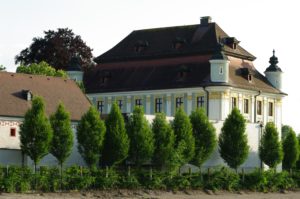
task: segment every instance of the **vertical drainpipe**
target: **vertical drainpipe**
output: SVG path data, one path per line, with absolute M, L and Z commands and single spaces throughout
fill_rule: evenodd
M 257 95 L 254 96 L 254 101 L 255 99 L 254 106 L 254 123 L 256 123 L 257 113 L 257 109 L 256 111 L 257 105 L 257 96 L 261 95 L 261 90 L 259 90 Z M 263 125 L 262 120 L 259 125 L 260 129 L 259 130 L 259 141 L 258 139 L 259 143 L 259 147 L 260 147 L 262 135 L 262 131 Z M 263 164 L 261 158 L 260 160 L 260 166 L 261 170 L 263 168 Z
M 206 107 L 206 111 L 208 119 L 209 119 L 209 92 L 207 91 L 205 85 L 203 88 L 206 93 L 206 101 L 207 99 Z

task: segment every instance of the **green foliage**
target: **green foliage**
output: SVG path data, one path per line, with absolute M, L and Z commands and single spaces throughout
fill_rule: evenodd
M 219 137 L 219 151 L 221 156 L 224 160 L 230 167 L 235 169 L 240 165 L 244 163 L 248 156 L 249 150 L 248 142 L 246 132 L 245 134 L 246 127 L 245 120 L 243 116 L 239 111 L 237 108 L 234 108 L 230 114 L 228 116 L 225 121 L 221 130 L 221 133 Z
M 24 120 L 20 127 L 20 135 L 21 149 L 25 155 L 28 155 L 33 161 L 36 166 L 44 156 L 48 154 L 48 152 L 52 137 L 52 131 L 50 123 L 48 119 L 45 114 L 45 107 L 43 99 L 40 97 L 34 97 L 32 101 L 32 108 L 27 111 L 25 115 Z
M 96 167 L 96 166 L 99 161 L 100 155 L 102 148 L 106 129 L 104 123 L 100 118 L 98 111 L 93 107 L 90 107 L 90 108 L 82 117 L 77 127 L 77 131 L 78 149 L 79 152 L 87 164 L 90 168 Z
M 212 123 L 210 123 L 207 117 L 203 108 L 195 110 L 191 113 L 190 118 L 191 123 L 193 128 L 193 134 L 195 138 L 195 155 L 193 161 L 197 166 L 201 167 L 201 166 L 210 156 L 214 150 L 216 146 L 217 142 L 216 135 L 216 131 Z
M 59 190 L 60 184 L 60 180 L 59 169 L 56 167 L 50 167 L 42 166 L 39 171 L 37 175 L 37 190 L 45 192 L 49 192 L 51 191 L 53 192 Z M 32 184 L 32 187 L 34 187 L 34 184 Z
M 104 142 L 104 146 L 102 160 L 103 164 L 108 166 L 115 165 L 119 164 L 120 163 L 125 159 L 127 158 L 129 149 L 129 141 L 128 136 L 126 132 L 125 126 L 124 119 L 118 106 L 115 102 L 112 105 L 110 112 L 106 120 L 106 133 Z
M 0 72 L 3 71 L 7 70 L 5 69 L 7 68 L 2 65 L 0 65 Z
M 293 130 L 291 126 L 287 125 L 283 125 L 281 128 L 281 139 L 284 140 L 284 139 L 288 133 L 292 130 Z
M 31 188 L 32 173 L 31 169 L 27 167 L 22 167 L 12 166 L 7 169 L 7 173 L 4 179 L 3 183 L 4 191 L 9 192 L 26 192 L 32 189 Z
M 116 170 L 112 167 L 108 168 L 107 166 L 105 169 L 97 170 L 99 171 L 94 172 L 95 180 L 95 188 L 106 189 L 118 188 L 119 184 L 119 181 L 120 177 Z
M 167 176 L 166 180 L 165 178 L 165 183 L 167 187 L 167 188 L 175 190 L 183 190 L 190 189 L 191 187 L 190 176 L 186 175 L 178 175 L 176 176 Z
M 210 178 L 205 185 L 205 189 L 206 188 L 214 190 L 227 190 L 231 191 L 232 190 L 236 190 L 240 188 L 240 179 L 238 174 L 225 167 L 224 167 L 219 170 L 216 171 L 211 174 Z
M 173 123 L 173 128 L 175 136 L 175 148 L 180 164 L 184 164 L 189 162 L 194 156 L 195 146 L 195 138 L 193 137 L 192 126 L 190 122 L 189 117 L 187 116 L 182 108 L 179 108 L 176 112 Z
M 140 166 L 147 161 L 150 161 L 152 157 L 154 150 L 154 143 L 153 134 L 149 125 L 149 124 L 144 115 L 143 109 L 140 107 L 136 106 L 133 111 L 132 115 L 129 118 L 127 125 L 127 133 L 130 140 L 129 154 L 128 159 L 133 163 L 138 166 Z
M 50 120 L 53 131 L 53 136 L 51 145 L 50 152 L 58 161 L 61 166 L 70 155 L 72 150 L 73 144 L 73 134 L 71 126 L 70 118 L 70 114 L 65 109 L 64 104 L 60 103 L 57 108 L 56 112 L 52 115 L 51 114 Z
M 297 137 L 298 141 L 298 148 L 299 154 L 298 159 L 296 163 L 296 169 L 300 171 L 300 133 Z
M 63 69 L 65 70 L 68 66 L 69 62 L 74 55 L 76 55 L 81 58 L 80 64 L 85 70 L 91 65 L 92 57 L 91 48 L 87 46 L 80 36 L 74 34 L 72 30 L 67 28 L 60 28 L 56 31 L 50 30 L 43 32 L 45 33 L 44 37 L 35 37 L 29 47 L 21 51 L 15 58 L 16 65 L 18 63 L 23 63 L 24 65 L 28 65 L 34 63 L 38 63 L 42 61 L 45 61 L 57 69 Z
M 154 137 L 154 146 L 155 150 L 153 156 L 153 163 L 157 165 L 158 167 L 163 168 L 169 168 L 172 163 L 172 157 L 174 150 L 174 144 L 175 138 L 174 133 L 170 124 L 167 122 L 166 117 L 164 113 L 160 113 L 156 114 L 154 119 L 152 123 L 152 130 Z
M 67 75 L 66 72 L 62 70 L 57 70 L 51 66 L 47 63 L 43 61 L 42 61 L 38 63 L 33 63 L 27 66 L 23 65 L 18 66 L 16 72 L 19 73 L 31 74 L 40 75 L 52 76 L 59 77 L 65 77 L 66 79 Z
M 261 191 L 265 192 L 266 191 L 267 179 L 263 172 L 259 169 L 257 169 L 251 173 L 245 174 L 245 179 L 243 183 L 243 187 L 250 190 L 255 191 Z
M 259 155 L 262 161 L 267 165 L 272 168 L 274 168 L 281 162 L 283 155 L 281 144 L 279 140 L 278 132 L 274 124 L 275 123 L 270 122 L 266 124 L 266 126 L 264 132 L 262 136 L 260 145 L 259 150 Z
M 296 183 L 294 182 L 293 178 L 291 178 L 288 172 L 284 171 L 277 173 L 274 169 L 270 169 L 270 170 L 264 172 L 264 174 L 266 178 L 266 182 L 267 182 L 265 186 L 267 190 L 272 191 L 284 190 L 296 187 Z
M 284 153 L 283 162 L 283 169 L 290 170 L 288 169 L 294 168 L 299 157 L 299 145 L 298 140 L 295 133 L 291 127 L 290 130 L 285 137 L 283 141 L 283 155 Z
M 77 166 L 73 166 L 68 168 L 65 170 L 65 183 L 66 183 L 65 187 L 69 190 L 82 190 L 90 188 L 95 182 L 95 176 L 94 178 L 91 174 L 91 170 Z

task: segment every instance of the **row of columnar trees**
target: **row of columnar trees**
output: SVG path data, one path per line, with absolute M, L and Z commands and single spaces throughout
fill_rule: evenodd
M 99 164 L 103 166 L 116 166 L 126 161 L 139 167 L 145 164 L 151 163 L 161 169 L 173 169 L 186 163 L 192 163 L 200 167 L 207 160 L 215 149 L 217 141 L 215 129 L 208 119 L 203 109 L 196 109 L 189 117 L 184 113 L 183 109 L 178 109 L 172 122 L 168 122 L 163 113 L 156 114 L 151 126 L 150 126 L 143 113 L 143 109 L 139 107 L 135 107 L 126 124 L 117 104 L 114 103 L 108 116 L 105 122 L 100 119 L 98 111 L 92 107 L 82 117 L 77 127 L 77 132 L 78 150 L 88 166 L 92 169 Z M 42 158 L 50 152 L 56 158 L 61 167 L 70 154 L 73 146 L 73 135 L 70 120 L 70 116 L 62 104 L 59 105 L 56 112 L 50 117 L 50 121 L 46 118 L 44 104 L 42 98 L 36 96 L 32 102 L 32 108 L 26 113 L 25 118 L 20 130 L 21 140 L 21 148 L 24 154 L 28 155 L 33 161 L 36 166 Z M 232 168 L 237 169 L 248 157 L 249 149 L 246 131 L 246 123 L 244 118 L 240 113 L 238 109 L 233 109 L 223 124 L 219 138 L 219 151 L 221 156 L 228 165 Z M 259 151 L 259 155 L 264 163 L 273 168 L 282 160 L 283 154 L 281 144 L 278 138 L 278 133 L 273 123 L 268 123 L 265 128 L 261 141 Z M 291 132 L 285 139 L 283 147 L 286 151 L 283 161 L 285 169 L 292 168 L 295 164 L 299 156 L 298 150 L 294 151 L 292 146 L 299 148 L 295 134 Z M 292 144 L 294 141 L 296 145 Z

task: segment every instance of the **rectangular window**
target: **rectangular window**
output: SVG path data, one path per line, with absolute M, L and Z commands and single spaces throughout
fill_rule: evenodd
M 177 97 L 176 100 L 176 108 L 178 108 L 182 106 L 183 102 L 183 97 Z
M 135 102 L 135 106 L 141 107 L 142 105 L 142 99 L 136 99 Z
M 197 108 L 204 107 L 204 96 L 198 96 L 197 99 Z
M 232 109 L 236 107 L 237 107 L 237 98 L 236 97 L 232 97 L 231 100 L 231 105 Z
M 269 102 L 269 116 L 273 116 L 274 115 L 273 111 L 274 109 L 273 102 Z
M 161 113 L 162 111 L 162 98 L 156 98 L 155 101 L 155 112 L 157 113 Z
M 262 115 L 262 101 L 257 101 L 257 115 Z
M 16 137 L 16 129 L 15 128 L 11 128 L 10 131 L 10 136 L 12 137 Z
M 102 101 L 98 101 L 97 104 L 97 108 L 101 115 L 103 113 L 104 109 L 104 102 Z
M 120 109 L 121 111 L 123 106 L 123 101 L 122 100 L 118 100 L 118 105 Z
M 249 99 L 244 99 L 244 113 L 247 114 L 249 113 Z

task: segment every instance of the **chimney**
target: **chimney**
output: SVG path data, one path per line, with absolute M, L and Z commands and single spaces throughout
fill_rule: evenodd
M 205 17 L 201 17 L 200 22 L 201 25 L 209 25 L 207 24 L 211 23 L 212 18 L 209 16 L 203 16 Z

